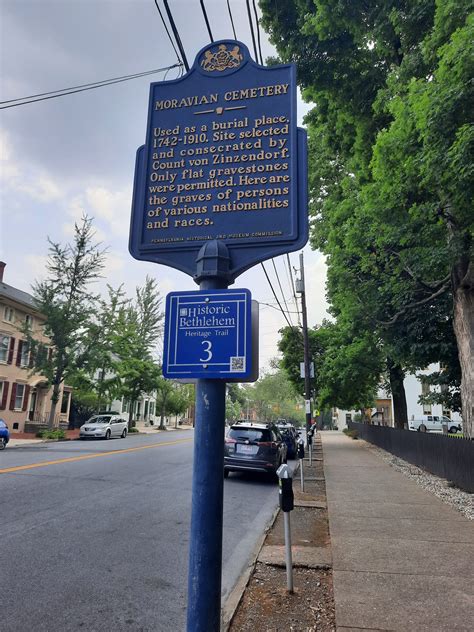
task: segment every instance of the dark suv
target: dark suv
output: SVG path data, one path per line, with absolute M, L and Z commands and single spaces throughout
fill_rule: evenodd
M 287 447 L 277 427 L 271 423 L 247 422 L 239 422 L 231 426 L 225 439 L 224 464 L 224 477 L 227 477 L 230 471 L 254 471 L 275 474 L 279 466 L 287 460 Z
M 297 432 L 295 428 L 292 424 L 284 422 L 277 422 L 277 426 L 287 446 L 287 454 L 288 458 L 292 459 L 296 458 L 297 454 L 297 447 L 298 437 Z

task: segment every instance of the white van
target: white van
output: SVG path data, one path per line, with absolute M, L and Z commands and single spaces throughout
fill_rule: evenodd
M 447 424 L 449 433 L 456 433 L 461 431 L 461 423 L 458 421 L 454 421 L 445 416 L 427 415 L 422 415 L 421 417 L 408 421 L 408 426 L 409 430 L 421 432 L 443 432 L 443 424 Z

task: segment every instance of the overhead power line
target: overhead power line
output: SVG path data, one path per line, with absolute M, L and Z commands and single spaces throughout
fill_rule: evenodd
M 259 304 L 273 309 L 277 311 L 280 311 L 279 308 L 269 303 L 264 302 L 260 300 L 259 301 L 258 300 Z M 292 314 L 294 315 L 299 314 L 299 312 L 289 311 L 288 310 L 288 315 Z
M 230 0 L 227 0 L 227 3 L 228 11 L 232 27 L 234 38 L 236 41 L 237 39 L 237 37 L 233 19 L 230 3 Z
M 253 23 L 251 13 L 250 4 L 250 0 L 246 0 L 247 11 L 249 24 L 250 28 L 254 51 L 255 57 L 255 59 L 258 63 L 258 55 L 255 38 Z
M 181 58 L 187 71 L 189 71 L 189 65 L 187 59 L 181 39 L 173 17 L 167 0 L 163 0 L 166 12 L 177 44 L 181 54 Z
M 282 287 L 280 280 L 280 279 L 276 266 L 275 261 L 272 257 L 272 262 L 275 274 L 276 275 L 281 294 L 282 294 L 283 300 L 285 304 L 286 310 L 290 318 L 291 326 L 293 326 L 292 319 L 289 310 L 288 306 Z
M 252 0 L 255 17 L 256 25 L 257 37 L 259 54 L 260 56 L 260 64 L 263 65 L 263 59 L 261 46 L 260 29 L 257 10 L 256 5 L 256 0 Z
M 293 328 L 285 312 L 282 307 L 280 302 L 276 294 L 274 289 L 267 272 L 264 266 L 263 262 L 261 262 L 261 267 L 262 267 L 266 277 L 268 283 L 269 283 L 270 287 L 279 307 L 279 308 L 290 328 Z
M 166 71 L 176 67 L 180 67 L 182 63 L 177 63 L 166 67 L 123 76 L 91 83 L 38 94 L 0 102 L 0 109 L 5 109 L 56 98 L 89 90 L 95 89 L 131 80 Z
M 171 44 L 176 55 L 180 63 L 181 62 L 182 64 L 182 62 L 172 38 L 167 25 L 164 19 L 163 15 L 159 6 L 157 0 L 154 0 L 157 9 L 165 29 Z
M 210 39 L 211 43 L 214 42 L 214 37 L 213 37 L 208 18 L 206 10 L 204 3 L 204 0 L 200 0 L 201 9 L 203 14 L 206 25 Z

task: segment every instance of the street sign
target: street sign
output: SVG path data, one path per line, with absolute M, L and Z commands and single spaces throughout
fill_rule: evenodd
M 199 52 L 191 69 L 183 78 L 151 84 L 146 142 L 137 152 L 129 249 L 134 258 L 165 264 L 196 277 L 196 259 L 201 247 L 210 241 L 220 241 L 229 251 L 228 283 L 257 262 L 303 247 L 308 238 L 306 132 L 296 125 L 296 73 L 293 63 L 266 68 L 254 63 L 244 43 L 232 40 L 223 40 L 207 46 Z
M 300 362 L 300 376 L 301 378 L 305 378 L 305 364 L 304 362 Z M 314 362 L 311 362 L 310 365 L 310 377 L 313 378 L 315 377 L 314 370 Z
M 212 378 L 244 380 L 252 374 L 252 356 L 251 295 L 248 289 L 175 292 L 168 294 L 166 303 L 165 326 L 165 337 L 163 363 L 163 376 L 169 378 Z

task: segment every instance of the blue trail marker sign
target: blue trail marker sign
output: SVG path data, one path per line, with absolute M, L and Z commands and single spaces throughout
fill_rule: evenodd
M 243 380 L 251 374 L 252 368 L 251 337 L 251 295 L 248 289 L 175 292 L 167 294 L 165 326 L 165 340 L 163 364 L 163 376 L 169 378 L 235 378 L 239 377 Z
M 225 245 L 229 253 L 228 284 L 248 268 L 268 258 L 301 248 L 308 239 L 307 202 L 306 132 L 296 126 L 296 90 L 295 67 L 291 64 L 269 67 L 261 67 L 252 60 L 245 45 L 234 40 L 221 40 L 199 51 L 193 66 L 185 76 L 176 80 L 151 83 L 146 142 L 137 152 L 129 249 L 134 258 L 165 264 L 196 277 L 196 257 L 202 246 L 211 241 L 218 241 Z

